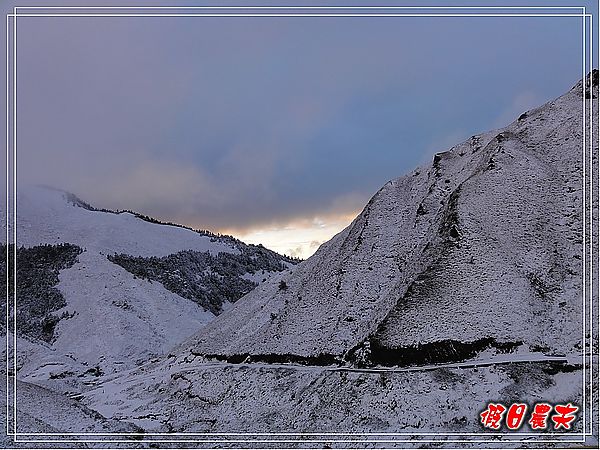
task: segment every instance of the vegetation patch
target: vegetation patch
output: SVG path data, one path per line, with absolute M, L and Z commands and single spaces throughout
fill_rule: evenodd
M 258 286 L 257 278 L 260 282 L 267 277 L 269 272 L 280 272 L 288 268 L 286 262 L 294 264 L 296 260 L 282 256 L 261 246 L 248 246 L 239 247 L 240 254 L 224 253 L 213 255 L 209 252 L 202 252 L 189 250 L 179 252 L 163 257 L 139 257 L 123 254 L 108 255 L 108 259 L 134 275 L 143 279 L 160 282 L 166 289 L 182 297 L 193 301 L 205 309 L 217 315 L 223 311 L 223 303 L 234 302 Z
M 83 250 L 75 245 L 66 243 L 55 245 L 41 245 L 28 248 L 22 247 L 17 249 L 16 256 L 16 313 L 17 335 L 24 336 L 49 342 L 54 341 L 55 327 L 61 319 L 70 317 L 67 311 L 60 315 L 54 313 L 66 306 L 66 302 L 61 292 L 55 287 L 59 281 L 59 272 L 72 266 L 77 261 L 77 257 Z M 2 291 L 6 293 L 8 276 L 8 295 L 11 300 L 15 292 L 14 253 L 16 247 L 12 244 L 8 245 L 0 244 L 0 283 Z M 6 303 L 2 302 L 0 306 L 0 314 L 6 318 Z M 0 329 L 6 333 L 6 324 L 1 320 Z M 10 310 L 12 324 L 14 311 Z
M 518 348 L 523 342 L 499 342 L 492 338 L 484 338 L 471 342 L 463 342 L 449 339 L 428 343 L 392 348 L 381 344 L 376 337 L 372 337 L 368 340 L 350 351 L 346 358 L 351 362 L 361 367 L 378 366 L 395 366 L 402 367 L 427 365 L 432 364 L 453 363 L 467 361 L 486 349 L 493 348 L 502 353 L 510 353 Z

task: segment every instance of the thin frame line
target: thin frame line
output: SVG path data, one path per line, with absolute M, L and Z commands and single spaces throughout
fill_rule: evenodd
M 13 10 L 15 14 L 13 21 L 13 163 L 15 172 L 13 178 L 13 218 L 14 222 L 13 233 L 14 246 L 13 257 L 13 291 L 14 295 L 13 312 L 13 351 L 14 355 L 13 362 L 13 399 L 14 403 L 13 418 L 13 424 L 15 435 L 17 432 L 17 290 L 16 286 L 17 282 L 17 228 L 16 224 L 17 216 L 17 178 L 16 174 L 17 160 L 17 20 L 16 16 L 17 10 L 16 6 Z
M 359 10 L 400 10 L 404 9 L 411 10 L 420 10 L 424 9 L 437 10 L 453 9 L 474 10 L 528 10 L 547 9 L 551 10 L 570 9 L 585 9 L 585 6 L 558 6 L 554 7 L 546 6 L 445 6 L 345 6 L 257 6 L 248 5 L 242 6 L 232 6 L 227 6 L 124 6 L 19 6 L 18 9 L 29 9 L 52 10 L 63 9 L 100 10 L 113 9 L 117 10 L 124 9 L 137 9 L 146 10 L 150 9 L 161 10 L 177 9 L 184 10 L 209 10 L 213 9 L 226 10 L 247 9 L 268 10 L 266 9 L 279 10 L 309 10 L 313 9 L 318 10 L 348 10 L 352 9 Z
M 157 436 L 171 436 L 175 435 L 188 436 L 267 436 L 275 435 L 280 436 L 385 436 L 408 435 L 438 436 L 440 433 L 429 432 L 427 433 L 402 432 L 396 433 L 351 432 L 345 433 L 341 432 L 321 433 L 313 432 L 281 433 L 259 432 L 255 433 L 249 432 L 236 432 L 228 433 L 224 432 L 206 433 L 181 432 L 175 433 L 171 433 L 167 432 L 163 433 L 131 433 L 121 432 L 117 433 L 69 432 L 44 433 L 38 432 L 24 433 L 16 433 L 17 436 L 84 436 L 88 435 L 95 436 L 148 436 L 152 435 Z M 569 433 L 561 432 L 513 432 L 501 434 L 490 432 L 478 432 L 470 433 L 454 432 L 444 433 L 444 436 L 540 436 L 564 436 L 568 434 L 570 436 L 585 436 L 582 432 L 573 432 Z
M 270 14 L 266 13 L 232 14 L 219 14 L 215 13 L 203 14 L 187 14 L 181 13 L 157 14 L 141 14 L 119 13 L 109 14 L 105 13 L 93 14 L 76 13 L 44 14 L 27 14 L 15 14 L 19 17 L 287 17 L 291 18 L 300 17 L 398 17 L 462 17 L 466 18 L 477 17 L 570 17 L 581 18 L 582 14 L 503 14 L 499 13 L 463 14 L 458 13 L 454 14 L 450 13 L 446 14 L 419 14 L 413 13 L 372 14 L 314 13 L 303 13 L 299 14 L 283 13 L 276 13 Z
M 586 361 L 585 352 L 586 330 L 586 320 L 585 316 L 586 306 L 586 264 L 587 260 L 586 249 L 586 191 L 586 172 L 587 168 L 586 157 L 586 103 L 585 99 L 586 85 L 586 36 L 585 32 L 586 28 L 586 18 L 582 16 L 582 89 L 581 93 L 582 97 L 582 164 L 583 168 L 582 187 L 582 247 L 581 251 L 582 261 L 582 275 L 583 279 L 582 284 L 582 353 L 581 357 L 582 365 L 582 402 L 585 406 L 586 398 Z M 586 430 L 586 417 L 584 409 L 583 414 L 583 433 L 585 436 Z
M 9 66 L 9 22 L 10 20 L 7 14 L 6 21 L 6 110 L 6 166 L 7 170 L 6 177 L 6 240 L 7 247 L 6 258 L 6 301 L 7 303 L 6 312 L 6 388 L 7 396 L 10 390 L 9 377 L 9 356 L 10 352 L 9 345 L 9 309 L 8 305 L 9 293 L 9 266 L 10 253 L 8 250 L 10 247 L 10 234 L 9 223 L 10 179 L 9 175 L 10 159 L 9 124 L 10 111 L 9 100 L 9 81 L 10 75 Z M 9 429 L 10 405 L 7 397 L 6 409 L 6 433 L 9 434 Z
M 290 439 L 274 440 L 167 440 L 146 439 L 140 440 L 104 440 L 100 439 L 94 440 L 77 441 L 69 440 L 19 440 L 15 439 L 15 442 L 24 443 L 127 443 L 161 443 L 237 443 L 248 442 L 264 444 L 289 443 L 355 443 L 359 444 L 364 443 L 463 443 L 489 443 L 494 441 L 486 440 L 464 440 L 430 439 L 409 440 L 405 439 L 391 440 L 332 440 L 328 439 L 312 440 L 299 439 L 295 440 Z M 502 443 L 513 444 L 531 443 L 533 444 L 556 443 L 580 443 L 585 442 L 585 438 L 582 440 L 564 439 L 540 440 L 533 442 L 529 440 L 506 440 Z M 490 434 L 490 438 L 496 435 Z M 543 437 L 543 432 L 539 434 Z
M 590 236 L 589 245 L 589 257 L 590 261 L 589 268 L 589 276 L 591 288 L 590 291 L 589 314 L 589 336 L 588 340 L 589 346 L 589 354 L 588 358 L 589 368 L 589 393 L 588 391 L 589 404 L 584 406 L 589 413 L 589 434 L 593 436 L 593 348 L 592 344 L 593 328 L 593 239 L 593 218 L 594 196 L 593 182 L 594 178 L 593 167 L 593 75 L 592 71 L 593 65 L 593 21 L 590 15 L 588 22 L 589 44 L 588 48 L 589 52 L 589 67 L 588 65 L 590 98 L 588 102 L 589 108 L 589 153 L 590 175 L 590 203 L 589 232 Z

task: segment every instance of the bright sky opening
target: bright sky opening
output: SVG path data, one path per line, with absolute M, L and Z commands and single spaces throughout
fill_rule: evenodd
M 349 225 L 360 211 L 348 214 L 325 217 L 315 217 L 311 219 L 297 220 L 289 223 L 284 226 L 267 226 L 246 231 L 238 232 L 234 230 L 222 230 L 226 234 L 231 234 L 247 243 L 254 244 L 260 244 L 279 253 L 303 259 L 308 258 L 318 250 L 319 246 L 330 239 Z

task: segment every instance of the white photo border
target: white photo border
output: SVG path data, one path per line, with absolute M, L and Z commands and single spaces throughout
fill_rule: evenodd
M 583 433 L 426 433 L 411 432 L 399 433 L 21 433 L 17 432 L 16 383 L 17 361 L 16 312 L 13 316 L 13 365 L 11 378 L 8 357 L 10 349 L 9 326 L 9 315 L 8 262 L 9 254 L 7 250 L 7 304 L 6 319 L 7 435 L 14 437 L 14 442 L 25 443 L 115 443 L 126 444 L 146 442 L 183 443 L 253 443 L 257 444 L 288 443 L 331 443 L 350 444 L 373 443 L 498 443 L 497 436 L 530 436 L 521 440 L 510 439 L 501 443 L 506 444 L 559 442 L 564 443 L 581 443 L 586 441 L 586 437 L 593 436 L 593 332 L 594 272 L 593 211 L 594 189 L 593 156 L 594 152 L 593 101 L 587 102 L 583 94 L 583 256 L 583 299 L 582 393 Z M 9 226 L 11 217 L 10 207 L 11 195 L 10 170 L 12 157 L 12 243 L 17 244 L 17 108 L 17 17 L 244 17 L 580 17 L 582 21 L 582 39 L 583 51 L 582 74 L 584 94 L 586 77 L 589 72 L 591 84 L 591 67 L 593 63 L 593 36 L 592 32 L 593 16 L 587 13 L 585 7 L 573 6 L 508 6 L 502 7 L 478 6 L 352 6 L 202 6 L 192 7 L 170 6 L 131 7 L 125 6 L 77 7 L 57 6 L 53 7 L 13 7 L 13 13 L 6 16 L 6 95 L 6 143 L 7 147 L 6 212 L 6 243 L 10 244 L 11 230 Z M 317 437 L 330 436 L 488 436 L 487 440 L 427 439 L 393 440 L 338 440 L 330 439 L 308 440 L 300 438 L 311 436 Z M 294 436 L 301 439 L 288 440 L 230 439 L 196 440 L 145 439 L 149 436 Z M 19 436 L 138 436 L 142 439 L 124 440 L 89 439 L 45 440 L 18 439 Z M 93 13 L 89 11 L 189 11 L 185 13 L 109 13 L 105 12 Z M 13 251 L 13 279 L 15 283 L 12 305 L 16 307 L 16 251 Z M 554 435 L 566 437 L 581 436 L 581 440 L 545 439 L 531 441 L 531 437 L 543 438 Z M 290 11 L 364 11 L 358 13 L 348 12 L 323 13 L 291 12 L 275 13 L 263 11 Z M 589 111 L 589 155 L 586 156 L 586 116 Z M 256 13 L 240 13 L 220 12 L 199 13 L 195 11 L 240 11 L 244 10 L 261 11 Z M 586 192 L 586 168 L 589 164 L 590 174 L 590 193 Z M 586 268 L 590 284 L 589 288 L 590 302 L 586 305 Z M 65 11 L 80 10 L 84 13 L 38 13 L 39 11 Z M 562 11 L 581 11 L 578 13 L 539 13 L 538 10 Z M 12 110 L 10 94 L 10 65 L 12 61 Z M 413 11 L 435 11 L 430 13 L 397 13 L 402 10 Z M 505 10 L 532 11 L 536 12 L 497 13 Z M 9 45 L 11 18 L 12 22 L 12 54 Z M 10 409 L 12 405 L 13 421 L 12 433 L 10 425 Z M 10 402 L 10 377 L 12 381 L 13 402 Z M 589 206 L 589 224 L 586 221 L 586 205 Z M 434 12 L 459 10 L 458 14 Z M 586 228 L 589 226 L 589 239 L 586 243 Z M 587 355 L 585 341 L 589 340 L 589 352 Z M 464 11 L 487 11 L 482 14 Z M 12 125 L 12 156 L 11 151 L 11 121 Z M 600 192 L 600 173 L 597 187 Z M 19 13 L 20 9 L 33 12 Z M 600 304 L 597 312 L 600 320 Z M 590 317 L 586 317 L 589 308 Z M 600 421 L 600 404 L 598 411 Z M 590 331 L 586 337 L 588 326 Z M 587 415 L 588 407 L 591 414 Z

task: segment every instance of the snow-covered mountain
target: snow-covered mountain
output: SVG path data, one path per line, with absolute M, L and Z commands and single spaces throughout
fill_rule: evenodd
M 230 237 L 195 231 L 180 226 L 168 225 L 134 213 L 98 210 L 69 193 L 44 187 L 23 186 L 18 189 L 17 242 L 17 326 L 19 342 L 19 377 L 25 381 L 45 385 L 57 390 L 78 392 L 83 386 L 95 384 L 102 376 L 133 367 L 150 358 L 162 355 L 191 335 L 272 273 L 293 266 L 294 261 L 259 246 L 250 246 Z M 3 244 L 4 256 L 8 248 Z
M 108 417 L 130 420 L 147 429 L 176 431 L 323 432 L 481 432 L 478 417 L 488 401 L 529 402 L 552 399 L 582 404 L 581 352 L 591 352 L 582 335 L 582 172 L 582 100 L 593 98 L 593 123 L 597 126 L 598 71 L 594 71 L 592 86 L 584 80 L 560 98 L 525 113 L 506 128 L 477 135 L 443 153 L 436 154 L 431 163 L 384 185 L 350 226 L 321 247 L 314 256 L 266 281 L 170 353 L 169 357 L 135 369 L 83 395 L 85 403 Z M 593 154 L 598 155 L 598 141 L 593 141 Z
M 440 362 L 476 352 L 489 346 L 502 350 L 523 345 L 534 351 L 565 353 L 581 350 L 582 250 L 582 140 L 581 136 L 582 90 L 579 84 L 563 97 L 524 114 L 506 128 L 475 136 L 445 152 L 436 154 L 431 165 L 389 182 L 378 192 L 352 224 L 291 273 L 283 272 L 244 298 L 232 311 L 211 323 L 188 343 L 190 353 L 231 357 L 238 355 L 295 355 L 308 358 L 327 357 L 352 361 L 357 352 L 374 363 L 407 364 L 414 362 Z

